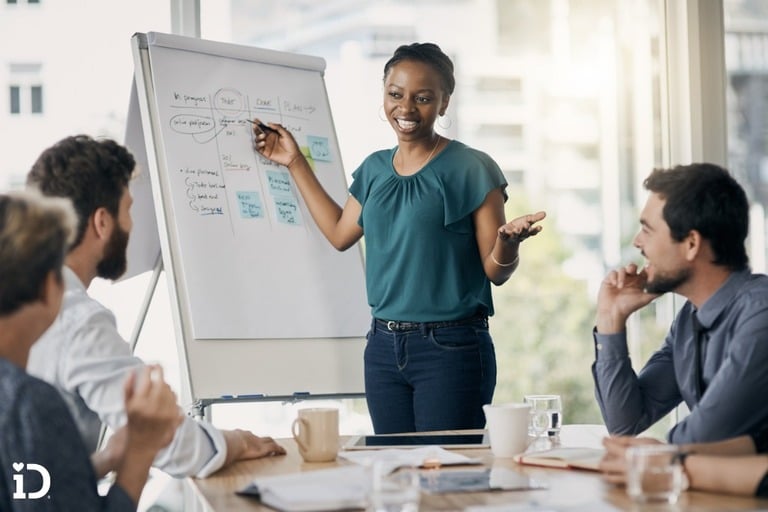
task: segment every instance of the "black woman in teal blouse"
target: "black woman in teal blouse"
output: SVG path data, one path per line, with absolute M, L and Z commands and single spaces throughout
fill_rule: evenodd
M 375 433 L 481 428 L 486 424 L 481 406 L 492 401 L 496 380 L 495 350 L 488 329 L 488 317 L 494 313 L 490 285 L 504 284 L 519 265 L 520 242 L 541 232 L 545 211 L 522 216 L 506 223 L 504 209 L 507 183 L 498 165 L 487 154 L 435 133 L 434 126 L 438 116 L 444 116 L 455 85 L 452 62 L 435 43 L 416 43 L 399 47 L 384 67 L 383 110 L 399 142 L 394 148 L 373 152 L 354 173 L 349 197 L 343 209 L 325 192 L 291 134 L 280 124 L 254 125 L 255 149 L 266 158 L 287 166 L 319 229 L 337 250 L 347 250 L 365 234 L 367 295 L 373 318 L 365 352 L 365 384 L 367 401 Z

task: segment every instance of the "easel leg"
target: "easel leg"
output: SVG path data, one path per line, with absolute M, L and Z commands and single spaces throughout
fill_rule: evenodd
M 150 281 L 141 307 L 138 313 L 136 323 L 129 342 L 130 350 L 133 355 L 153 297 L 163 268 L 161 254 L 158 254 Z M 97 445 L 97 449 L 103 449 L 106 432 L 106 424 L 102 423 L 100 431 L 99 438 Z
M 137 316 L 137 319 L 131 337 L 129 341 L 131 353 L 134 353 L 142 329 L 159 280 L 160 275 L 163 269 L 162 259 L 161 254 L 158 254 L 149 285 L 145 294 L 144 300 Z

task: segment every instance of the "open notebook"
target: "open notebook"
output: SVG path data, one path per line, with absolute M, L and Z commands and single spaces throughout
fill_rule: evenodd
M 559 447 L 541 451 L 523 453 L 514 457 L 515 461 L 521 464 L 561 468 L 583 469 L 595 471 L 599 471 L 599 463 L 604 453 L 604 449 L 580 447 Z

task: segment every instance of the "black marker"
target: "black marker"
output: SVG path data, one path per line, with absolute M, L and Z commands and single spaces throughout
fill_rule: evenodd
M 262 131 L 266 133 L 268 132 L 272 132 L 279 135 L 279 133 L 276 129 L 272 128 L 260 121 L 254 120 L 247 120 L 250 122 L 254 124 L 259 127 Z

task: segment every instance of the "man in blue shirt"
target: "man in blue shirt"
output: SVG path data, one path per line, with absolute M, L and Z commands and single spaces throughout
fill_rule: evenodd
M 594 339 L 596 360 L 592 368 L 597 400 L 610 434 L 640 434 L 684 401 L 691 412 L 669 431 L 668 440 L 675 444 L 721 440 L 746 434 L 756 434 L 768 419 L 768 401 L 763 397 L 768 385 L 768 276 L 751 273 L 744 244 L 748 231 L 749 206 L 743 188 L 723 169 L 713 164 L 694 164 L 653 171 L 643 184 L 651 192 L 641 215 L 641 229 L 633 242 L 647 261 L 641 270 L 634 264 L 612 271 L 606 276 L 599 291 Z M 632 368 L 626 342 L 626 321 L 631 314 L 668 291 L 679 294 L 687 299 L 675 318 L 661 347 L 637 375 Z

